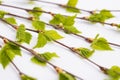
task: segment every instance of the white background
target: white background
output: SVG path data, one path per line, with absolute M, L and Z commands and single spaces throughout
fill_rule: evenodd
M 104 75 L 99 69 L 86 61 L 78 56 L 73 54 L 72 52 L 56 43 L 52 42 L 50 43 L 48 43 L 44 48 L 38 49 L 36 49 L 34 50 L 42 53 L 43 52 L 48 52 L 46 51 L 52 52 L 56 52 L 60 57 L 61 58 L 56 58 L 51 61 L 54 64 L 72 73 L 81 77 L 85 80 L 103 80 L 107 78 L 109 76 Z M 36 65 L 32 64 L 30 60 L 31 56 L 28 52 L 23 50 L 22 55 L 22 57 L 16 57 L 14 60 L 15 63 L 20 69 L 22 71 L 26 74 L 27 74 L 36 78 L 39 80 L 58 80 L 58 76 L 54 70 L 50 68 L 50 66 L 43 67 Z M 105 37 L 109 42 L 120 44 L 120 30 L 111 27 L 106 25 L 96 24 L 92 24 L 86 21 L 78 20 L 76 19 L 75 27 L 76 26 L 81 32 L 82 30 L 82 35 L 93 38 L 95 37 L 95 35 L 99 33 L 101 37 Z M 111 47 L 115 50 L 111 51 L 96 51 L 95 53 L 90 59 L 104 67 L 109 68 L 114 65 L 120 66 L 120 48 L 112 46 Z M 90 10 L 101 9 L 118 9 L 120 10 L 119 0 L 80 0 L 77 6 L 79 8 Z M 57 6 L 53 5 L 46 4 L 40 3 L 32 4 L 34 5 L 27 4 L 27 1 L 23 0 L 4 0 L 5 4 L 13 5 L 21 7 L 30 8 L 30 9 L 34 7 L 34 6 L 38 6 L 47 11 L 51 11 L 52 12 L 65 14 L 69 15 L 73 15 L 71 12 L 71 14 L 66 12 L 65 9 L 63 9 Z M 72 47 L 84 47 L 89 48 L 90 44 L 86 42 L 82 39 L 74 36 L 65 34 L 63 32 L 57 31 L 66 38 L 62 39 L 63 40 L 58 40 L 63 43 Z M 10 65 L 4 70 L 0 64 L 0 80 L 20 80 L 19 76 L 12 65 Z M 7 25 L 0 21 L 0 35 L 6 36 L 6 37 L 10 39 L 15 40 L 15 31 L 8 25 Z M 23 16 L 29 16 L 27 13 L 21 10 L 18 10 L 10 8 L 0 7 L 0 10 L 3 10 L 15 13 L 16 14 Z M 108 22 L 113 22 L 120 23 L 120 13 L 113 13 L 115 17 L 107 21 Z M 23 19 L 17 18 L 16 17 L 18 24 L 24 23 L 28 28 L 32 28 L 32 27 L 29 21 Z M 33 35 L 33 39 L 31 42 L 30 46 L 26 44 L 23 44 L 26 46 L 30 48 L 32 48 L 35 44 L 37 37 L 38 36 L 34 33 L 32 33 Z M 51 16 L 47 14 L 43 14 L 40 18 L 42 20 L 46 22 L 48 22 L 48 21 L 53 18 Z M 47 0 L 45 1 L 50 1 L 58 3 L 65 4 L 67 3 L 67 0 Z M 79 16 L 88 16 L 89 14 L 82 12 L 82 14 L 77 15 Z M 48 29 L 54 29 L 52 28 L 47 26 L 45 27 Z M 0 44 L 3 44 L 2 40 L 1 39 Z

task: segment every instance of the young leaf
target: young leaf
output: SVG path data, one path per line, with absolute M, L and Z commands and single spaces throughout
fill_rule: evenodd
M 91 45 L 92 48 L 98 50 L 112 50 L 112 49 L 106 39 L 102 37 L 98 38 L 99 36 L 98 34 L 93 41 Z
M 75 77 L 74 77 L 71 75 L 67 73 L 60 72 L 59 75 L 59 80 L 76 80 Z
M 38 7 L 34 7 L 33 10 L 34 11 L 29 11 L 29 14 L 33 16 L 35 20 L 39 20 L 40 15 L 41 17 L 42 11 L 41 13 L 42 9 Z
M 45 36 L 46 36 L 48 40 L 56 40 L 63 38 L 63 37 L 54 30 L 47 30 L 49 31 L 45 31 Z M 48 38 L 49 38 L 50 39 L 48 39 Z
M 34 48 L 38 48 L 43 47 L 46 45 L 47 41 L 47 40 L 43 33 L 39 33 L 38 35 L 38 39 L 37 43 Z
M 8 17 L 10 18 L 5 18 L 5 20 L 9 23 L 15 25 L 13 24 L 17 24 L 17 23 L 14 17 Z
M 54 16 L 54 17 L 50 22 L 51 24 L 56 25 L 63 25 L 61 26 L 65 29 L 66 33 L 80 33 L 79 29 L 78 31 L 77 29 L 78 28 L 74 27 L 74 23 L 75 21 L 74 20 L 76 16 L 77 15 L 73 16 L 68 16 L 68 17 L 58 14 Z
M 120 80 L 120 67 L 116 66 L 112 66 L 107 72 L 107 73 L 110 77 L 111 79 L 109 80 Z
M 33 36 L 29 33 L 25 31 L 25 27 L 22 23 L 17 30 L 17 34 L 16 37 L 18 42 L 24 42 L 28 44 L 29 44 L 32 37 Z
M 77 9 L 75 9 L 76 6 L 78 2 L 78 0 L 69 0 L 67 4 L 67 6 L 71 6 L 70 7 L 65 9 L 70 12 L 74 12 L 78 13 L 81 12 Z M 70 8 L 73 7 L 75 8 Z
M 20 76 L 21 80 L 37 80 L 37 79 L 27 75 L 23 74 Z
M 62 22 L 64 26 L 69 26 L 74 25 L 75 21 L 76 15 L 74 16 L 63 17 L 65 18 Z
M 59 57 L 56 53 L 44 52 L 46 53 L 39 54 L 39 56 L 49 61 L 53 58 L 55 57 Z M 41 61 L 36 58 L 37 57 L 32 57 L 31 60 L 33 63 L 44 66 L 46 65 L 46 62 L 45 62 L 41 60 Z
M 81 55 L 87 58 L 91 57 L 94 52 L 94 50 L 92 50 L 85 48 L 79 48 L 77 49 Z
M 100 11 L 100 13 L 91 14 L 89 18 L 90 21 L 95 23 L 98 22 L 105 22 L 105 20 L 109 19 L 114 17 L 110 12 L 109 10 L 104 10 L 104 9 Z
M 44 30 L 45 28 L 45 23 L 41 21 L 35 20 L 32 22 L 33 27 L 37 30 Z
M 65 17 L 60 14 L 56 14 L 53 18 L 52 21 L 51 19 L 49 23 L 55 25 L 59 25 L 63 22 L 65 21 Z
M 10 62 L 9 58 L 12 60 L 13 60 L 16 55 L 18 55 L 21 56 L 21 51 L 20 48 L 16 45 L 10 42 L 6 43 L 3 48 L 0 50 L 0 62 L 2 64 L 3 68 L 6 68 L 6 67 Z M 8 58 L 8 57 L 10 57 Z
M 73 26 L 64 26 L 64 29 L 67 31 L 65 32 L 69 34 L 70 33 L 82 33 L 78 30 L 77 29 L 77 28 Z
M 7 13 L 7 12 L 0 10 L 0 18 L 4 18 L 4 17 Z

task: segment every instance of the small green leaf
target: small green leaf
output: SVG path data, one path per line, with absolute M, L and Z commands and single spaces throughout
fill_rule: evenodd
M 111 79 L 109 80 L 120 80 L 120 67 L 116 66 L 112 66 L 107 72 L 107 73 L 110 77 Z
M 5 18 L 5 20 L 9 23 L 15 25 L 13 24 L 17 24 L 17 23 L 14 17 L 8 17 L 10 18 Z
M 7 13 L 7 12 L 0 10 L 0 18 L 4 18 L 4 17 Z
M 98 38 L 99 36 L 98 34 L 93 41 L 91 45 L 92 48 L 98 50 L 112 50 L 112 49 L 106 39 L 102 37 Z
M 100 13 L 91 14 L 89 18 L 90 21 L 95 23 L 98 22 L 106 22 L 104 21 L 114 17 L 110 12 L 109 10 L 104 10 L 104 9 L 100 11 Z
M 119 25 L 118 23 L 117 28 L 120 29 L 120 24 Z
M 75 16 L 71 16 L 65 17 L 65 18 L 62 23 L 63 23 L 64 26 L 69 26 L 74 25 L 75 21 L 73 20 L 76 18 L 76 14 Z
M 65 21 L 65 17 L 60 14 L 56 14 L 53 18 L 52 21 L 51 19 L 49 23 L 55 25 L 59 25 L 59 24 L 64 22 Z
M 64 29 L 67 31 L 65 32 L 69 34 L 70 33 L 81 33 L 76 27 L 72 26 L 64 26 Z
M 41 13 L 42 9 L 38 7 L 34 7 L 33 10 L 34 11 L 29 11 L 29 15 L 30 13 L 34 18 L 35 20 L 39 20 L 40 15 L 41 17 L 42 11 Z
M 44 52 L 46 53 L 39 54 L 39 56 L 49 61 L 53 58 L 55 57 L 59 57 L 56 53 Z M 43 61 L 36 58 L 37 57 L 32 57 L 31 60 L 33 63 L 44 66 L 46 65 L 46 62 Z
M 45 23 L 41 21 L 35 20 L 32 22 L 33 27 L 37 30 L 44 30 L 45 28 Z
M 7 68 L 6 67 L 10 62 L 9 57 L 12 61 L 16 55 L 17 55 L 21 56 L 21 52 L 20 48 L 16 45 L 10 42 L 9 42 L 7 43 L 6 43 L 2 49 L 0 51 L 0 63 L 2 64 L 3 68 Z
M 79 13 L 81 11 L 75 8 L 78 2 L 78 0 L 69 0 L 67 4 L 67 6 L 71 6 L 70 7 L 65 9 L 70 12 L 74 12 Z M 73 7 L 73 8 L 72 9 L 72 7 Z
M 59 80 L 76 80 L 75 77 L 74 77 L 71 75 L 67 73 L 60 72 L 59 75 Z
M 43 47 L 46 45 L 47 41 L 47 40 L 43 33 L 39 33 L 38 35 L 38 39 L 37 43 L 34 48 L 38 48 Z
M 63 37 L 54 30 L 47 30 L 49 31 L 45 31 L 45 36 L 47 37 L 48 41 L 51 40 L 57 40 L 63 38 Z M 49 38 L 49 39 L 48 40 L 48 38 Z
M 77 49 L 81 55 L 87 58 L 91 57 L 93 55 L 94 51 L 95 50 L 91 50 L 86 48 L 79 48 Z
M 29 44 L 32 37 L 33 36 L 29 33 L 25 31 L 25 27 L 22 23 L 17 30 L 17 34 L 16 37 L 18 42 L 24 42 L 28 44 Z
M 23 74 L 19 77 L 21 77 L 21 80 L 37 80 L 37 79 L 27 75 Z

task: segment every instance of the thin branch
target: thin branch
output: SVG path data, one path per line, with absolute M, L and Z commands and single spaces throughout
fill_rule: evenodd
M 41 0 L 30 0 L 33 1 L 44 3 L 56 5 L 64 8 L 70 8 L 75 9 L 86 12 L 92 14 L 95 12 L 93 11 L 102 11 L 100 10 L 87 10 L 74 7 L 62 4 L 50 2 Z M 120 12 L 120 10 L 108 10 L 111 12 Z
M 1 6 L 2 6 L 14 8 L 23 10 L 27 12 L 31 11 L 38 12 L 42 12 L 48 14 L 50 14 L 52 16 L 56 15 L 56 13 L 54 13 L 42 10 L 35 10 L 23 8 L 9 5 L 3 4 L 0 5 Z M 105 22 L 93 21 L 94 22 L 95 22 L 107 25 L 112 26 L 114 26 L 118 28 L 119 25 L 115 23 L 109 23 Z M 82 19 L 80 20 L 90 21 L 91 22 L 88 17 L 76 17 L 76 19 Z M 62 15 L 67 17 L 69 15 Z
M 89 62 L 95 65 L 101 70 L 104 72 L 108 69 L 101 66 L 87 58 L 82 55 L 78 52 L 78 50 L 73 47 L 70 47 L 58 41 L 54 40 L 53 41 L 57 43 L 58 43 L 58 44 L 63 46 L 64 47 L 70 50 L 80 56 L 85 59 Z M 23 48 L 27 50 L 32 52 L 33 54 L 34 52 L 34 56 L 35 54 L 37 58 L 39 56 L 37 55 L 36 55 L 34 51 L 32 50 L 28 50 L 28 48 L 26 49 L 27 48 L 22 46 Z M 35 30 L 27 29 L 25 30 L 29 30 L 33 32 L 35 32 L 39 33 Z M 53 66 L 54 66 L 55 69 L 57 67 L 55 66 L 49 62 L 47 60 L 47 64 L 48 63 Z M 1 20 L 4 21 L 4 19 Z M 15 30 L 17 29 L 15 28 L 14 28 Z M 40 32 L 42 32 L 41 30 Z M 20 44 L 19 46 L 21 46 Z M 6 23 L 6 22 L 5 21 L 5 23 Z M 12 25 L 12 24 L 11 23 L 11 25 Z M 14 26 L 14 25 L 13 24 L 13 26 Z M 18 44 L 17 43 L 17 45 L 18 45 Z M 104 69 L 106 70 L 103 70 Z
M 65 72 L 70 74 L 75 77 L 81 80 L 85 80 L 83 79 L 82 78 L 75 75 L 57 66 L 53 64 L 44 58 L 39 56 L 39 54 L 35 51 L 24 46 L 18 43 L 7 38 L 1 35 L 0 34 L 0 38 L 4 40 L 4 39 L 8 40 L 8 41 L 13 43 L 18 46 L 26 50 L 36 57 L 38 60 L 43 61 L 49 64 L 50 65 L 56 70 L 56 68 L 58 68 Z
M 93 39 L 88 37 L 86 37 L 82 35 L 70 32 L 72 33 L 70 34 L 72 34 L 78 37 L 83 38 L 86 42 L 91 43 L 93 42 Z M 34 19 L 31 17 L 25 17 L 17 15 L 10 13 L 6 14 L 9 15 L 21 18 L 32 21 Z M 61 27 L 58 25 L 54 25 L 47 23 L 44 22 L 46 25 L 51 26 L 56 29 L 57 29 L 61 30 L 65 32 L 66 30 Z M 108 41 L 109 44 L 115 46 L 120 47 L 120 45 L 115 43 L 109 42 Z M 26 30 L 36 32 L 40 32 L 38 31 L 26 28 Z M 10 24 L 11 26 L 16 27 L 14 25 Z M 4 20 L 4 22 L 8 23 L 9 25 L 9 23 Z

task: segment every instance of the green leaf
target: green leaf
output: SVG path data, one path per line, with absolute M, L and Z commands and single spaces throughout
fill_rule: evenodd
M 43 33 L 39 33 L 38 35 L 38 39 L 37 43 L 34 48 L 38 48 L 43 47 L 46 45 L 47 41 L 47 40 Z
M 81 33 L 76 27 L 72 26 L 64 26 L 64 31 L 65 29 L 66 33 L 70 34 L 68 33 Z
M 60 14 L 56 14 L 53 18 L 52 21 L 51 19 L 49 23 L 55 25 L 59 25 L 65 21 L 65 17 L 64 16 Z
M 98 22 L 106 22 L 104 21 L 114 17 L 110 12 L 109 10 L 104 10 L 104 9 L 100 11 L 100 13 L 91 14 L 89 18 L 90 21 L 95 23 Z
M 4 18 L 4 17 L 7 13 L 7 12 L 0 10 L 0 18 Z
M 35 20 L 32 22 L 33 27 L 37 30 L 45 30 L 45 23 L 41 21 Z
M 47 37 L 48 41 L 51 40 L 57 40 L 63 38 L 63 37 L 54 30 L 47 30 L 49 31 L 45 31 L 45 36 Z
M 39 56 L 49 61 L 53 58 L 55 57 L 59 57 L 56 53 L 44 52 L 46 53 L 39 54 Z M 37 57 L 32 57 L 31 60 L 33 63 L 44 66 L 46 65 L 46 62 L 43 61 L 36 58 Z
M 9 57 L 12 61 L 16 55 L 17 55 L 21 56 L 21 52 L 20 48 L 16 45 L 10 42 L 9 42 L 7 43 L 6 43 L 2 49 L 0 51 L 0 63 L 2 64 L 3 68 L 7 68 L 6 67 L 10 62 Z
M 107 73 L 110 77 L 111 79 L 109 80 L 120 80 L 120 67 L 116 66 L 112 66 L 107 72 Z
M 87 58 L 91 57 L 93 55 L 94 51 L 95 50 L 91 50 L 86 48 L 79 48 L 77 49 L 81 55 Z
M 106 39 L 102 37 L 98 38 L 99 36 L 98 34 L 93 41 L 91 45 L 92 48 L 98 50 L 112 50 L 112 49 Z
M 76 80 L 75 77 L 74 77 L 71 75 L 67 73 L 60 72 L 59 75 L 59 80 Z
M 19 77 L 21 77 L 21 80 L 37 80 L 37 79 L 27 75 L 23 74 Z
M 14 17 L 8 17 L 10 18 L 5 18 L 5 20 L 9 23 L 15 25 L 13 24 L 17 24 L 17 23 Z
M 67 16 L 67 17 L 60 14 L 56 14 L 53 18 L 49 23 L 55 25 L 61 25 L 62 24 L 64 26 L 70 26 L 74 25 L 74 21 L 75 23 L 74 19 L 76 18 L 76 14 L 75 16 Z
M 40 15 L 41 17 L 42 11 L 41 13 L 42 9 L 38 7 L 34 7 L 33 10 L 34 11 L 29 11 L 29 15 L 30 13 L 34 18 L 35 20 L 39 20 Z
M 24 25 L 22 23 L 17 30 L 17 34 L 16 37 L 18 42 L 24 42 L 28 44 L 29 44 L 32 37 L 33 36 L 29 33 L 24 30 L 26 30 Z
M 70 12 L 74 12 L 79 13 L 81 11 L 75 8 L 78 2 L 78 0 L 69 0 L 67 4 L 67 6 L 71 6 L 70 7 L 65 9 Z M 73 7 L 73 8 L 72 9 L 72 7 Z
M 62 23 L 63 23 L 64 26 L 69 26 L 74 25 L 75 21 L 73 20 L 76 18 L 76 14 L 75 16 L 71 16 L 65 17 L 65 18 Z

